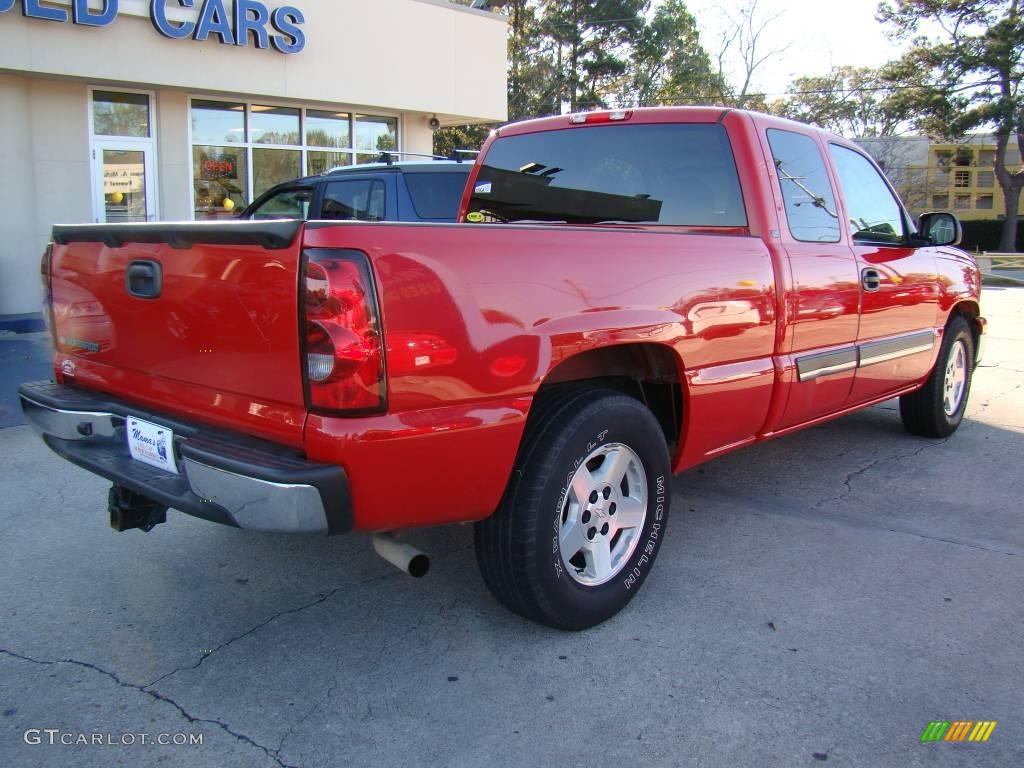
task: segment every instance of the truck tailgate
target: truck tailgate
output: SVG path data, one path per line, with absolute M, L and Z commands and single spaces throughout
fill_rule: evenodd
M 68 381 L 150 405 L 173 414 L 185 413 L 213 423 L 300 446 L 305 413 L 300 361 L 297 294 L 302 225 L 298 222 L 254 222 L 55 227 L 51 266 L 51 286 L 58 369 Z

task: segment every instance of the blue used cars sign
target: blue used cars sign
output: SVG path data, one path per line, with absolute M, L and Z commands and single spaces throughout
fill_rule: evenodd
M 300 53 L 305 46 L 305 34 L 301 27 L 305 22 L 304 13 L 292 6 L 282 6 L 272 10 L 257 0 L 235 0 L 232 13 L 225 8 L 225 0 L 150 0 L 149 15 L 154 28 L 163 36 L 174 39 L 190 38 L 201 42 L 213 38 L 226 45 L 246 47 L 251 37 L 256 48 L 263 49 L 271 47 L 284 54 Z M 69 19 L 74 25 L 92 27 L 106 26 L 114 22 L 119 12 L 119 0 L 103 0 L 101 9 L 90 8 L 89 0 L 72 0 Z M 41 0 L 0 0 L 0 14 L 10 11 L 17 5 L 21 6 L 22 15 L 28 18 L 57 22 L 68 22 L 69 10 L 42 4 Z M 173 20 L 168 14 L 169 7 L 176 10 L 199 8 L 196 20 Z

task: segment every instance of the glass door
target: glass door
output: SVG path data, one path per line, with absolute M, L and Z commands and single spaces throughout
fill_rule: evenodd
M 96 220 L 101 223 L 145 222 L 156 219 L 153 189 L 152 150 L 148 144 L 135 144 L 124 142 L 97 142 L 95 149 L 96 188 L 94 209 L 96 213 Z
M 153 98 L 151 93 L 136 91 L 113 91 L 90 89 L 91 154 L 93 197 L 93 220 L 98 223 L 144 222 L 156 220 L 158 216 L 155 161 L 156 153 L 155 131 L 152 118 Z

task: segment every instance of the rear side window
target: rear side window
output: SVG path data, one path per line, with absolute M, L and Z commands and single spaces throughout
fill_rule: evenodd
M 468 174 L 447 172 L 443 173 L 412 172 L 403 174 L 417 216 L 423 219 L 455 220 L 464 191 Z
M 485 221 L 509 222 L 530 221 L 577 223 L 627 223 L 731 227 L 746 226 L 747 221 L 734 159 L 725 129 L 717 124 L 677 124 L 621 125 L 587 126 L 497 139 L 487 153 L 475 183 L 468 212 L 479 212 Z
M 887 244 L 899 244 L 904 241 L 903 216 L 901 207 L 881 176 L 868 160 L 855 151 L 836 145 L 830 145 L 830 152 L 837 171 L 846 203 L 851 234 L 856 240 Z
M 254 220 L 283 219 L 307 219 L 312 195 L 312 188 L 290 188 L 275 193 L 259 204 L 251 213 L 249 217 Z
M 840 226 L 835 198 L 821 153 L 817 142 L 808 136 L 790 131 L 770 129 L 767 134 L 783 197 L 790 232 L 795 239 L 800 241 L 833 243 L 840 241 Z
M 385 188 L 382 181 L 369 179 L 330 182 L 326 186 L 322 207 L 321 218 L 327 220 L 350 220 L 373 221 L 383 220 L 385 216 Z

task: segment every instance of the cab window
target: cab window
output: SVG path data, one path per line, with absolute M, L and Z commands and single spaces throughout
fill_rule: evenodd
M 304 220 L 308 219 L 310 203 L 312 198 L 313 192 L 312 188 L 303 187 L 299 188 L 290 188 L 278 191 L 257 205 L 248 217 L 254 220 L 283 219 L 297 219 Z
M 841 236 L 837 206 L 824 161 L 817 142 L 807 135 L 785 130 L 769 129 L 767 134 L 785 206 L 790 233 L 797 241 L 832 243 L 839 242 Z
M 904 219 L 900 205 L 875 167 L 860 153 L 832 143 L 830 150 L 839 178 L 847 208 L 850 232 L 855 240 L 883 244 L 899 244 L 904 242 Z
M 630 223 L 655 225 L 745 228 L 747 220 L 734 158 L 725 127 L 715 124 L 624 124 L 616 126 L 584 126 L 499 138 L 490 146 L 476 179 L 468 211 L 480 214 L 479 220 L 501 222 L 563 222 L 573 224 Z

